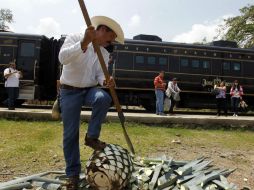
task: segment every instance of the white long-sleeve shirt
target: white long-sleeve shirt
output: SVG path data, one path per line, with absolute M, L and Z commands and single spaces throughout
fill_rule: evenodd
M 168 83 L 168 87 L 166 91 L 166 95 L 169 97 L 171 97 L 172 93 L 174 94 L 180 91 L 180 89 L 177 84 L 176 82 L 175 86 L 172 81 L 169 81 Z
M 10 76 L 6 79 L 5 83 L 5 87 L 19 87 L 19 78 L 21 77 L 20 73 L 14 73 L 17 72 L 18 71 L 12 68 L 6 68 L 4 71 L 4 76 L 8 74 L 12 73 L 14 74 L 8 75 Z
M 85 52 L 82 51 L 81 46 L 81 42 L 83 38 L 84 34 L 75 34 L 67 37 L 59 53 L 59 61 L 63 64 L 63 68 L 62 73 L 60 79 L 60 83 L 76 87 L 80 87 L 80 88 L 96 86 L 98 83 L 103 86 L 103 81 L 106 80 L 99 62 L 97 54 L 94 50 L 92 43 L 89 44 Z M 109 53 L 104 47 L 100 47 L 106 66 L 108 66 L 109 57 Z

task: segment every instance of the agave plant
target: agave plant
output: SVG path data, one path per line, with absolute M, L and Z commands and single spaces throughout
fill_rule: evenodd
M 88 161 L 86 165 L 86 170 L 85 172 L 87 181 L 93 189 L 98 190 L 120 190 L 124 188 L 128 183 L 131 177 L 133 170 L 133 165 L 132 160 L 127 150 L 118 145 L 108 144 L 103 151 L 94 151 L 94 152 Z

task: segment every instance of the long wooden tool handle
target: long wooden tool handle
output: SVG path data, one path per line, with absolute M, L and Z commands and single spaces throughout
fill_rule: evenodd
M 118 114 L 124 134 L 125 139 L 132 154 L 136 154 L 135 153 L 133 146 L 125 128 L 124 124 L 125 120 L 120 104 L 115 90 L 114 87 L 109 87 L 110 92 Z M 107 81 L 109 81 L 110 77 L 110 74 L 109 74 L 103 57 L 99 46 L 94 40 L 92 43 L 95 50 L 97 52 L 98 58 L 104 74 Z M 79 2 L 80 7 L 87 25 L 88 26 L 92 26 L 91 21 L 89 16 L 85 4 L 83 0 L 78 0 Z

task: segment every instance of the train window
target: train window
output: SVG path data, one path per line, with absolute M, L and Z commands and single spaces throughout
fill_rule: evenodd
M 210 64 L 209 61 L 203 61 L 203 69 L 209 69 L 210 68 Z
M 21 48 L 20 55 L 24 57 L 33 57 L 35 52 L 35 44 L 33 43 L 27 43 L 23 42 L 25 43 L 21 43 Z
M 115 68 L 118 69 L 133 69 L 133 54 L 131 53 L 118 53 L 116 57 Z M 110 64 L 111 65 L 113 66 L 114 65 Z
M 159 57 L 159 65 L 167 65 L 167 58 L 163 57 Z
M 181 66 L 184 67 L 188 67 L 189 64 L 188 59 L 181 59 Z
M 223 70 L 225 71 L 229 71 L 230 69 L 230 62 L 223 62 Z
M 12 58 L 13 54 L 13 48 L 11 47 L 2 47 L 2 50 L 0 47 L 0 57 L 7 57 Z
M 192 60 L 192 68 L 199 68 L 199 63 L 200 65 L 199 61 L 200 60 Z
M 151 56 L 150 55 L 147 59 L 147 63 L 150 65 L 154 65 L 156 60 L 155 57 Z
M 0 50 L 0 65 L 3 64 L 8 64 L 9 62 L 13 60 L 13 55 L 14 49 L 13 47 L 5 46 L 3 47 L 1 47 Z
M 136 56 L 135 60 L 136 58 L 136 63 L 141 64 L 145 63 L 144 62 L 144 56 Z
M 241 70 L 241 66 L 240 63 L 233 63 L 233 71 L 240 71 Z

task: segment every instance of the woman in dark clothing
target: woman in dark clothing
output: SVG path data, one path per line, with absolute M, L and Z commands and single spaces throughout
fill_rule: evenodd
M 240 86 L 237 80 L 235 80 L 232 86 L 230 91 L 231 99 L 231 105 L 233 113 L 234 113 L 233 116 L 237 117 L 238 115 L 238 109 L 239 103 L 242 98 L 243 93 L 243 89 L 242 86 Z
M 227 110 L 226 95 L 226 88 L 225 83 L 223 80 L 219 85 L 215 85 L 214 89 L 215 88 L 217 88 L 219 92 L 219 93 L 220 94 L 216 95 L 217 105 L 217 115 L 220 116 L 221 112 L 221 110 L 225 110 L 224 111 L 225 116 L 227 116 Z

